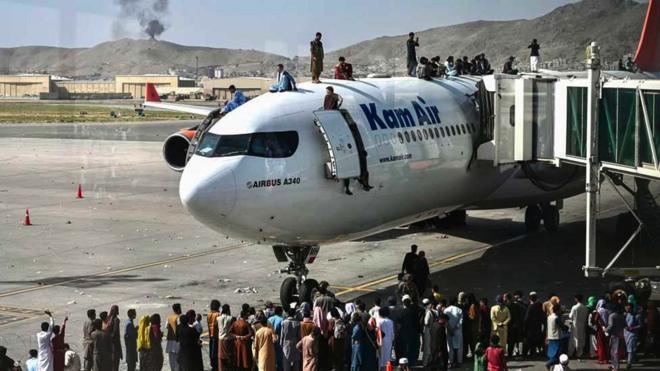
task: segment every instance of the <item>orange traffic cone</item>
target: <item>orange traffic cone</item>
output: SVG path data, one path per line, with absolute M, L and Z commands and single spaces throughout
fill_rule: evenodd
M 25 214 L 24 223 L 22 223 L 26 226 L 30 226 L 32 225 L 30 220 L 29 209 L 26 209 Z
M 83 197 L 81 184 L 79 184 L 77 190 L 77 197 L 78 199 L 82 199 Z

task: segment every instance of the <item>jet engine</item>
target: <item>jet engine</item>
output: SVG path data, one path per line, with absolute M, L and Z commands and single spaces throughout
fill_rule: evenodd
M 166 162 L 171 169 L 178 172 L 182 172 L 184 170 L 187 160 L 188 150 L 192 140 L 196 134 L 196 130 L 184 129 L 167 137 L 163 145 L 163 156 Z

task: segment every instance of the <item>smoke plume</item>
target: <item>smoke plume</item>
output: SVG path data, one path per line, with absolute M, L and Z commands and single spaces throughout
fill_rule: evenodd
M 169 0 L 115 0 L 120 7 L 119 19 L 114 26 L 115 30 L 119 31 L 122 27 L 118 22 L 124 21 L 128 19 L 133 19 L 137 21 L 145 34 L 154 39 L 165 31 L 165 27 L 161 19 L 168 13 Z

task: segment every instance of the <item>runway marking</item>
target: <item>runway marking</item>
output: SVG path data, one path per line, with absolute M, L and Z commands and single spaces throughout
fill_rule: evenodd
M 358 289 L 354 287 L 341 286 L 335 285 L 330 285 L 330 287 L 334 289 L 345 290 L 351 290 L 367 292 L 373 292 L 378 291 L 375 289 L 366 288 L 362 289 Z
M 218 253 L 229 251 L 252 245 L 252 243 L 241 243 L 236 245 L 232 245 L 220 248 L 200 252 L 152 262 L 124 268 L 87 275 L 68 280 L 42 285 L 34 286 L 26 288 L 3 292 L 0 292 L 0 298 L 17 295 L 34 291 L 41 290 L 53 287 L 62 286 L 92 278 L 110 276 L 122 273 L 143 269 L 165 264 L 211 255 Z
M 44 314 L 44 312 L 40 310 L 36 310 L 27 308 L 22 308 L 0 305 L 0 327 L 6 325 L 26 320 L 31 319 Z
M 429 264 L 429 268 L 433 268 L 456 261 L 457 260 L 483 252 L 492 248 L 508 244 L 523 239 L 528 236 L 524 233 L 523 235 L 519 235 L 491 245 L 487 244 L 473 250 L 437 260 Z M 335 294 L 336 296 L 349 294 L 353 292 L 371 290 L 372 292 L 377 290 L 370 288 L 390 281 L 394 281 L 398 280 L 398 274 L 394 274 L 361 284 L 353 287 L 349 287 Z

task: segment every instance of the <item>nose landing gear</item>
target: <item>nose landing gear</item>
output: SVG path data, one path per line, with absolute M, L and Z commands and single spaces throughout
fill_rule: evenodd
M 311 302 L 313 296 L 318 289 L 319 285 L 317 281 L 306 277 L 310 271 L 306 268 L 306 264 L 310 264 L 314 262 L 320 249 L 319 246 L 292 246 L 276 245 L 272 247 L 278 262 L 288 262 L 287 266 L 279 271 L 281 272 L 294 275 L 296 277 L 287 277 L 283 282 L 280 289 L 280 299 L 281 303 L 284 308 L 289 308 L 291 303 Z

